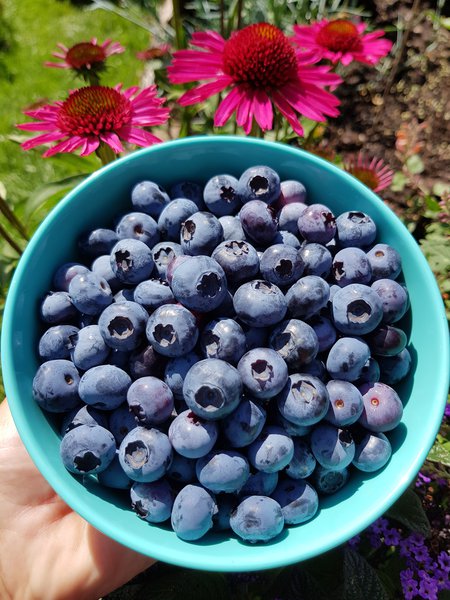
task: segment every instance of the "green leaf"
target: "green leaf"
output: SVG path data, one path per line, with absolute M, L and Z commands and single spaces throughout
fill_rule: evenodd
M 436 212 L 440 212 L 441 208 L 437 200 L 432 196 L 426 196 L 425 198 L 425 202 L 428 209 L 434 213 Z M 434 191 L 434 186 L 433 189 Z
M 435 196 L 439 197 L 443 197 L 445 193 L 450 193 L 450 186 L 447 182 L 437 182 L 433 185 L 432 192 Z
M 429 453 L 426 459 L 433 462 L 440 463 L 446 466 L 450 467 L 450 442 L 443 443 L 436 441 Z
M 347 547 L 344 554 L 344 586 L 343 599 L 348 600 L 388 600 L 388 596 L 384 587 L 374 568 L 357 552 Z
M 179 600 L 181 597 L 184 600 L 229 600 L 230 596 L 230 589 L 226 578 L 222 573 L 205 572 L 167 566 L 159 570 L 158 576 L 150 579 L 143 587 L 135 600 Z
M 419 174 L 423 172 L 425 167 L 423 162 L 419 155 L 415 154 L 411 156 L 406 160 L 406 166 L 409 172 L 413 174 Z
M 329 600 L 329 595 L 323 588 L 317 579 L 305 568 L 299 566 L 293 574 L 291 581 L 291 589 L 293 597 L 297 600 Z
M 412 489 L 408 489 L 387 512 L 386 516 L 398 522 L 408 528 L 410 531 L 419 533 L 426 537 L 430 536 L 431 530 L 428 518 L 424 510 L 420 498 Z
M 399 191 L 399 192 L 403 191 L 406 185 L 408 180 L 404 173 L 403 174 L 400 170 L 394 174 L 393 179 L 391 186 L 391 190 L 394 191 Z

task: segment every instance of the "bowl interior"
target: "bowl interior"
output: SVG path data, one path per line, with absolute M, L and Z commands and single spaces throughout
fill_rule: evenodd
M 75 510 L 102 532 L 139 552 L 167 562 L 193 568 L 220 571 L 240 571 L 277 567 L 317 555 L 343 542 L 369 525 L 397 499 L 418 472 L 433 442 L 442 417 L 448 386 L 448 341 L 446 321 L 439 292 L 433 276 L 419 248 L 404 226 L 377 196 L 356 180 L 323 160 L 288 146 L 243 137 L 221 136 L 190 138 L 166 143 L 134 153 L 96 172 L 67 196 L 44 221 L 29 244 L 18 266 L 7 298 L 2 329 L 2 364 L 5 386 L 13 415 L 21 436 L 34 462 L 59 495 Z M 395 246 L 402 255 L 404 277 L 411 299 L 411 310 L 403 326 L 408 330 L 414 365 L 408 378 L 398 389 L 405 406 L 402 424 L 390 435 L 395 451 L 388 465 L 376 475 L 353 474 L 351 481 L 340 493 L 322 500 L 318 515 L 307 524 L 287 529 L 273 543 L 250 546 L 226 535 L 211 533 L 195 544 L 182 541 L 167 527 L 153 526 L 141 520 L 131 511 L 127 493 L 120 494 L 97 485 L 94 477 L 82 479 L 68 474 L 59 458 L 59 436 L 52 423 L 40 410 L 31 397 L 31 383 L 38 365 L 36 349 L 40 329 L 37 316 L 40 300 L 50 287 L 53 273 L 59 265 L 76 257 L 76 240 L 81 233 L 95 226 L 109 226 L 114 216 L 130 209 L 130 193 L 133 186 L 143 179 L 153 180 L 166 187 L 178 181 L 187 179 L 205 183 L 213 174 L 228 173 L 238 176 L 246 167 L 264 163 L 277 170 L 282 179 L 299 179 L 307 186 L 309 203 L 321 202 L 330 206 L 336 215 L 348 209 L 368 212 L 377 223 L 379 240 Z

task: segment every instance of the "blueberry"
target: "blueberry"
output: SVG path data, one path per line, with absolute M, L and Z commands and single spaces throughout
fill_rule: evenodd
M 167 473 L 167 477 L 177 484 L 187 484 L 196 481 L 196 475 L 195 471 L 196 459 L 189 459 L 175 452 L 173 454 L 173 459 L 170 467 Z
M 258 399 L 268 399 L 274 397 L 282 390 L 286 383 L 288 376 L 288 369 L 286 363 L 280 355 L 275 350 L 268 348 L 254 348 L 243 355 L 237 366 L 240 375 L 244 386 L 251 395 Z
M 336 220 L 337 234 L 337 238 L 341 247 L 344 248 L 352 246 L 362 248 L 366 247 L 372 244 L 375 240 L 377 233 L 376 225 L 372 218 L 367 214 L 360 211 L 347 211 L 338 216 Z
M 176 299 L 184 305 L 188 309 L 200 312 L 208 312 L 218 308 L 225 298 L 227 291 L 227 284 L 225 274 L 221 266 L 212 258 L 208 256 L 195 256 L 190 259 L 180 264 L 173 273 L 172 277 L 171 286 L 172 291 Z
M 112 411 L 109 416 L 109 422 L 108 429 L 110 430 L 114 437 L 119 447 L 123 440 L 130 431 L 138 426 L 135 416 L 130 411 L 127 403 L 124 403 L 118 408 Z
M 119 292 L 122 285 L 115 275 L 112 269 L 110 259 L 110 254 L 98 256 L 93 262 L 91 268 L 92 272 L 107 282 L 113 294 Z
M 197 343 L 199 333 L 194 315 L 187 309 L 180 305 L 171 305 L 164 305 L 156 309 L 147 322 L 146 333 L 148 340 L 155 350 L 164 356 L 173 357 L 181 356 L 191 351 Z
M 315 275 L 323 278 L 327 278 L 331 270 L 333 259 L 329 249 L 323 245 L 315 243 L 304 243 L 300 250 L 300 255 L 304 265 L 303 275 Z
M 356 449 L 353 461 L 353 465 L 360 470 L 364 472 L 372 472 L 380 470 L 389 460 L 392 453 L 392 447 L 387 437 L 382 433 L 378 433 L 368 432 L 360 442 L 356 443 Z
M 209 453 L 212 449 L 218 437 L 218 427 L 216 422 L 202 419 L 190 410 L 186 410 L 177 415 L 169 427 L 168 434 L 170 442 L 177 453 L 186 458 L 195 459 L 202 457 Z
M 134 290 L 133 295 L 133 300 L 145 308 L 150 315 L 155 309 L 164 304 L 168 304 L 176 302 L 170 287 L 166 281 L 159 279 L 149 279 L 138 284 Z
M 380 380 L 380 367 L 378 362 L 374 357 L 369 357 L 369 358 L 364 365 L 358 378 L 355 382 L 355 385 L 361 385 L 364 383 L 372 383 L 376 382 Z
M 193 351 L 181 356 L 169 359 L 165 367 L 164 376 L 164 380 L 171 390 L 175 399 L 183 399 L 183 385 L 184 379 L 187 373 L 192 366 L 202 358 L 197 353 Z
M 196 465 L 196 472 L 199 482 L 207 489 L 215 493 L 223 492 L 228 493 L 238 492 L 246 482 L 250 473 L 248 461 L 244 456 L 237 452 L 232 450 L 213 451 L 203 457 L 198 459 Z
M 301 370 L 304 374 L 308 374 L 318 378 L 325 383 L 329 378 L 325 365 L 323 361 L 317 358 L 316 358 L 306 365 L 302 365 Z
M 208 420 L 220 419 L 233 412 L 240 402 L 242 391 L 242 380 L 238 370 L 226 362 L 218 359 L 204 359 L 193 365 L 186 375 L 183 386 L 183 393 L 186 404 L 197 415 Z
M 170 199 L 166 191 L 156 183 L 151 181 L 141 181 L 134 186 L 131 193 L 131 200 L 133 207 L 137 210 L 150 215 L 154 218 L 158 218 L 158 217 L 165 206 L 169 203 Z
M 374 330 L 380 323 L 383 316 L 382 303 L 380 298 L 376 292 L 368 286 L 361 284 L 351 284 L 335 292 L 332 302 L 332 311 L 335 327 L 344 334 L 357 335 L 364 335 Z
M 407 348 L 405 348 L 398 354 L 394 356 L 384 357 L 379 357 L 380 377 L 383 382 L 389 385 L 395 385 L 404 379 L 409 372 L 411 367 L 411 356 Z
M 253 495 L 246 498 L 241 502 L 231 514 L 230 521 L 230 525 L 235 534 L 244 540 L 251 543 L 262 542 L 266 542 L 274 538 L 282 532 L 284 525 L 284 518 L 279 504 L 270 497 Z
M 243 327 L 246 339 L 246 344 L 247 350 L 262 347 L 267 347 L 269 344 L 269 328 L 257 327 L 251 327 L 245 326 Z
M 309 477 L 313 472 L 316 466 L 316 459 L 311 450 L 310 444 L 306 440 L 299 437 L 293 437 L 294 449 L 294 453 L 291 461 L 287 466 L 285 470 L 286 474 L 292 479 L 303 479 Z
M 351 247 L 343 249 L 336 253 L 333 260 L 332 267 L 332 271 L 335 282 L 341 287 L 354 283 L 367 284 L 371 281 L 372 275 L 372 271 L 370 263 L 365 252 L 359 248 Z
M 131 384 L 128 389 L 126 399 L 130 410 L 134 415 L 139 424 L 145 426 L 159 425 L 165 422 L 171 415 L 174 405 L 173 395 L 170 389 L 164 382 L 157 378 L 152 376 L 146 376 L 138 379 Z
M 284 360 L 290 369 L 299 369 L 301 366 L 311 362 L 316 356 L 319 350 L 319 342 L 316 334 L 313 328 L 306 323 L 298 319 L 289 319 L 282 322 L 273 329 L 271 334 L 269 343 L 271 348 L 277 352 Z
M 379 382 L 371 384 L 364 384 L 359 388 L 363 398 L 364 408 L 359 421 L 361 425 L 370 431 L 378 433 L 392 430 L 400 423 L 403 412 L 403 407 L 400 398 L 393 388 L 386 384 Z
M 277 398 L 277 402 L 280 413 L 285 418 L 295 424 L 308 426 L 319 422 L 324 417 L 327 412 L 329 404 L 329 398 L 327 390 L 324 384 L 316 377 L 306 374 L 295 373 L 289 376 L 287 383 Z
M 213 531 L 225 531 L 230 529 L 230 518 L 232 511 L 236 508 L 237 500 L 235 494 L 229 494 L 223 493 L 215 496 L 217 507 L 217 512 L 213 516 Z
M 372 277 L 374 281 L 380 279 L 396 279 L 400 273 L 402 268 L 401 256 L 393 247 L 387 244 L 377 244 L 366 253 L 372 269 Z
M 247 446 L 253 442 L 258 437 L 261 432 L 266 420 L 266 412 L 262 407 L 250 398 L 243 398 L 236 409 L 222 421 L 222 432 L 227 442 L 231 447 L 236 448 Z
M 123 288 L 118 291 L 114 296 L 114 303 L 129 302 L 134 302 L 134 291 L 136 286 L 131 286 L 129 287 Z
M 101 313 L 104 308 L 110 305 L 113 299 L 111 289 L 107 281 L 90 271 L 89 273 L 76 275 L 71 281 L 69 285 L 69 292 L 72 302 L 79 311 L 79 312 L 90 315 L 97 315 Z
M 49 292 L 42 301 L 40 309 L 40 315 L 43 321 L 49 324 L 63 324 L 74 320 L 74 318 L 78 315 L 78 311 L 72 301 L 72 299 L 68 292 L 62 291 L 58 291 L 54 292 Z
M 238 186 L 238 180 L 232 175 L 225 174 L 221 175 L 217 175 L 208 180 L 203 191 L 203 196 L 205 204 L 210 212 L 219 217 L 229 215 L 233 215 L 241 207 L 241 199 L 237 190 Z
M 304 184 L 297 180 L 283 180 L 280 184 L 281 191 L 281 195 L 279 199 L 279 203 L 283 205 L 289 205 L 292 203 L 305 203 L 306 201 L 307 193 Z
M 184 253 L 191 256 L 202 255 L 206 255 L 210 256 L 217 245 L 223 241 L 223 229 L 217 217 L 208 212 L 200 212 L 193 213 L 182 225 L 180 235 L 180 244 Z
M 223 237 L 224 241 L 229 240 L 245 240 L 245 234 L 238 216 L 226 215 L 228 216 L 219 217 L 219 221 L 222 226 L 223 230 Z
M 253 246 L 246 241 L 237 239 L 229 239 L 218 245 L 212 254 L 212 258 L 217 261 L 224 271 L 229 282 L 237 284 L 258 275 L 260 262 L 257 252 Z
M 140 212 L 131 212 L 124 215 L 119 221 L 116 227 L 116 231 L 119 239 L 136 239 L 144 243 L 150 248 L 151 248 L 160 241 L 160 234 L 158 230 L 158 225 L 155 220 L 148 214 Z
M 367 340 L 372 353 L 379 356 L 394 356 L 400 353 L 406 347 L 407 341 L 406 333 L 402 330 L 391 325 L 382 325 L 367 335 Z
M 312 204 L 303 211 L 298 220 L 298 229 L 303 238 L 309 242 L 315 242 L 321 244 L 326 244 L 333 238 L 336 232 L 336 220 L 331 210 L 326 206 L 322 204 Z
M 40 338 L 38 346 L 38 351 L 40 358 L 44 361 L 58 359 L 70 359 L 70 349 L 72 345 L 71 337 L 76 335 L 80 329 L 72 325 L 65 325 L 61 324 L 48 328 Z
M 147 483 L 137 482 L 133 484 L 130 491 L 131 503 L 132 508 L 140 518 L 151 523 L 162 523 L 170 518 L 174 500 L 174 496 L 171 488 L 169 484 L 166 480 L 161 480 Z
M 321 353 L 329 350 L 335 342 L 337 337 L 337 332 L 331 321 L 326 317 L 320 315 L 316 315 L 310 319 L 309 323 L 317 336 L 318 344 L 318 351 Z
M 359 338 L 343 337 L 337 340 L 330 350 L 326 362 L 326 367 L 329 374 L 333 379 L 343 380 L 352 382 L 357 380 L 360 376 L 363 368 L 370 355 L 370 350 L 367 344 Z
M 313 474 L 313 482 L 315 487 L 319 494 L 330 495 L 334 494 L 344 487 L 348 480 L 349 476 L 349 472 L 348 468 L 338 469 L 329 469 L 318 465 Z
M 119 350 L 129 351 L 138 348 L 143 339 L 145 339 L 145 329 L 148 318 L 148 314 L 142 306 L 135 302 L 131 301 L 125 301 L 120 303 L 115 303 L 106 308 L 100 315 L 98 323 L 99 328 L 105 342 L 110 347 Z
M 272 426 L 265 427 L 257 438 L 248 448 L 248 459 L 250 463 L 255 469 L 265 472 L 275 472 L 284 469 L 292 460 L 294 453 L 294 446 L 292 438 L 280 427 Z
M 171 524 L 174 531 L 178 537 L 184 540 L 189 541 L 197 540 L 204 536 L 213 526 L 213 517 L 217 510 L 217 506 L 214 497 L 209 491 L 198 485 L 188 484 L 177 495 L 174 502 L 171 515 Z
M 77 368 L 85 371 L 106 361 L 110 353 L 110 349 L 104 340 L 98 325 L 94 324 L 80 329 L 75 336 L 71 336 L 72 346 L 70 350 L 71 354 L 71 359 Z
M 272 244 L 284 244 L 292 247 L 298 250 L 300 250 L 301 245 L 300 242 L 296 236 L 288 231 L 280 230 L 275 236 L 272 241 Z
M 199 210 L 204 210 L 205 206 L 203 200 L 203 187 L 199 183 L 187 180 L 185 181 L 180 181 L 172 185 L 169 190 L 170 196 L 172 198 L 186 198 L 193 201 L 197 206 Z
M 243 284 L 235 291 L 233 302 L 237 316 L 246 324 L 255 327 L 266 327 L 280 322 L 285 316 L 287 309 L 286 299 L 280 289 L 275 285 L 269 282 L 262 280 L 255 280 Z
M 132 382 L 130 377 L 124 370 L 112 365 L 106 364 L 92 367 L 83 374 L 80 380 L 79 387 L 79 394 L 81 399 L 87 404 L 95 408 L 103 410 L 113 410 L 119 407 L 127 399 L 127 392 Z
M 91 258 L 97 257 L 103 254 L 108 254 L 114 245 L 118 240 L 118 236 L 116 232 L 110 229 L 104 228 L 99 228 L 82 234 L 79 239 L 78 245 L 83 254 Z
M 167 471 L 170 466 L 172 458 L 172 447 L 166 434 L 154 428 L 149 429 L 139 426 L 129 432 L 123 440 L 119 448 L 119 458 L 121 466 L 128 477 L 134 481 L 145 482 L 151 482 L 160 479 Z
M 240 212 L 239 216 L 243 230 L 247 236 L 259 244 L 268 244 L 273 240 L 277 233 L 277 221 L 274 210 L 264 202 L 260 200 L 252 200 L 244 204 Z
M 325 416 L 325 420 L 337 427 L 344 427 L 355 423 L 359 418 L 363 410 L 363 403 L 361 394 L 355 385 L 347 381 L 334 380 L 330 380 L 326 385 L 330 400 L 329 410 Z
M 383 313 L 382 322 L 385 323 L 391 324 L 396 322 L 402 318 L 408 309 L 409 305 L 409 300 L 408 293 L 405 287 L 401 285 L 397 282 L 391 279 L 378 279 L 370 286 L 379 296 L 382 302 L 382 307 Z
M 158 221 L 158 228 L 161 235 L 165 241 L 171 241 L 175 242 L 179 241 L 181 229 L 183 222 L 196 212 L 198 212 L 198 207 L 193 201 L 185 198 L 176 198 L 169 203 L 163 210 L 160 215 Z
M 107 413 L 98 410 L 87 405 L 85 405 L 80 408 L 75 408 L 64 415 L 60 430 L 62 436 L 72 429 L 81 425 L 96 426 L 98 425 L 107 429 L 108 429 L 108 420 L 106 416 Z
M 231 364 L 235 365 L 246 351 L 246 337 L 241 327 L 235 320 L 227 318 L 219 318 L 205 325 L 200 336 L 200 346 L 205 358 L 216 358 L 227 361 Z
M 299 480 L 285 479 L 279 483 L 271 496 L 280 505 L 285 524 L 290 525 L 294 525 L 306 522 L 312 519 L 318 511 L 319 504 L 317 492 L 307 481 Z
M 128 369 L 131 376 L 134 380 L 148 376 L 161 377 L 165 367 L 165 358 L 156 352 L 151 345 L 145 345 L 139 347 L 130 353 L 128 363 Z
M 329 286 L 327 282 L 320 277 L 313 275 L 309 275 L 301 278 L 289 288 L 286 294 L 286 300 L 289 311 L 292 317 L 306 320 L 318 313 L 321 309 L 325 307 L 329 298 Z
M 81 425 L 72 429 L 65 434 L 61 441 L 60 448 L 60 454 L 64 465 L 70 472 L 83 475 L 91 473 L 97 473 L 107 468 L 115 456 L 116 452 L 116 445 L 113 435 L 106 429 L 97 425 L 97 426 Z
M 294 437 L 301 436 L 305 436 L 309 434 L 312 428 L 312 426 L 303 425 L 294 423 L 285 418 L 278 410 L 277 411 L 274 417 L 275 424 L 281 427 L 289 436 Z
M 180 244 L 173 242 L 160 242 L 153 247 L 152 252 L 152 256 L 158 276 L 165 280 L 167 267 L 174 258 L 183 254 L 183 252 Z
M 129 285 L 137 284 L 149 278 L 154 268 L 154 263 L 151 249 L 143 242 L 137 239 L 129 238 L 119 240 L 112 249 L 110 257 L 111 267 L 116 277 L 123 283 Z
M 355 444 L 350 432 L 346 429 L 338 428 L 328 423 L 321 423 L 311 432 L 311 449 L 318 463 L 325 468 L 340 470 L 346 467 L 352 462 L 355 452 Z
M 299 251 L 291 246 L 280 244 L 276 244 L 267 248 L 262 255 L 260 262 L 260 270 L 261 274 L 264 279 L 281 287 L 290 285 L 298 280 L 301 276 L 303 272 L 303 263 Z
M 306 208 L 307 208 L 305 204 L 298 202 L 294 202 L 283 206 L 282 207 L 278 214 L 278 229 L 282 231 L 286 231 L 298 236 L 298 220 Z
M 241 175 L 238 182 L 237 191 L 243 203 L 247 203 L 254 200 L 262 201 L 267 204 L 273 204 L 280 196 L 281 191 L 279 175 L 274 170 L 267 166 L 258 166 L 247 168 Z
M 97 474 L 98 482 L 102 485 L 113 489 L 124 490 L 130 489 L 132 482 L 123 471 L 118 456 L 118 451 L 116 450 L 115 456 L 106 468 Z
M 84 265 L 79 263 L 73 262 L 68 262 L 70 263 L 65 263 L 58 267 L 53 277 L 53 284 L 55 289 L 59 291 L 64 291 L 68 292 L 68 288 L 71 281 L 75 275 L 89 273 L 89 269 Z
M 268 472 L 256 471 L 255 473 L 251 474 L 240 491 L 240 495 L 241 497 L 257 495 L 260 496 L 270 496 L 276 488 L 278 482 L 279 476 L 277 471 L 273 472 Z

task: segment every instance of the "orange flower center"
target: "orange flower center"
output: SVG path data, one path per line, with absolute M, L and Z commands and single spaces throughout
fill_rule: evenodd
M 322 27 L 317 36 L 317 42 L 322 46 L 334 52 L 346 52 L 358 50 L 361 44 L 359 34 L 356 26 L 350 21 L 339 19 L 327 23 L 324 27 Z
M 72 46 L 67 52 L 66 57 L 66 61 L 73 69 L 82 69 L 90 66 L 94 63 L 100 63 L 104 62 L 106 58 L 106 54 L 103 48 L 99 45 L 88 42 L 83 42 Z
M 58 126 L 66 133 L 72 135 L 98 135 L 103 132 L 117 131 L 121 127 L 130 122 L 132 110 L 130 101 L 124 95 L 112 88 L 100 86 L 82 87 L 70 94 L 61 107 L 58 119 Z
M 223 55 L 223 67 L 226 74 L 230 76 L 238 83 L 246 83 L 256 88 L 279 88 L 297 76 L 297 61 L 294 49 L 288 39 L 281 30 L 274 26 L 266 23 L 254 24 L 234 33 L 226 43 Z
M 380 180 L 376 173 L 372 170 L 356 167 L 358 166 L 353 166 L 348 169 L 348 172 L 368 187 L 374 191 L 380 184 Z

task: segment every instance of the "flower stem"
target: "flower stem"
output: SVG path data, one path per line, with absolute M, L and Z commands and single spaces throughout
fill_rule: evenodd
M 262 139 L 264 138 L 264 133 L 263 131 L 255 120 L 253 120 L 252 127 L 250 134 L 251 136 Z
M 185 45 L 184 43 L 185 39 L 182 21 L 180 4 L 180 0 L 172 0 L 174 25 L 176 41 L 176 49 L 182 49 Z
M 18 244 L 14 241 L 5 229 L 4 229 L 2 225 L 0 225 L 0 235 L 19 255 L 20 256 L 22 255 L 22 251 Z
M 97 73 L 91 72 L 89 72 L 85 77 L 85 79 L 90 86 L 96 86 L 100 85 L 100 79 Z
M 116 160 L 117 156 L 110 146 L 102 142 L 101 142 L 99 146 L 96 151 L 97 156 L 101 159 L 102 165 L 106 165 Z
M 0 195 L 0 210 L 3 214 L 8 220 L 16 229 L 27 242 L 29 238 L 25 227 L 10 208 L 7 203 L 5 199 Z

